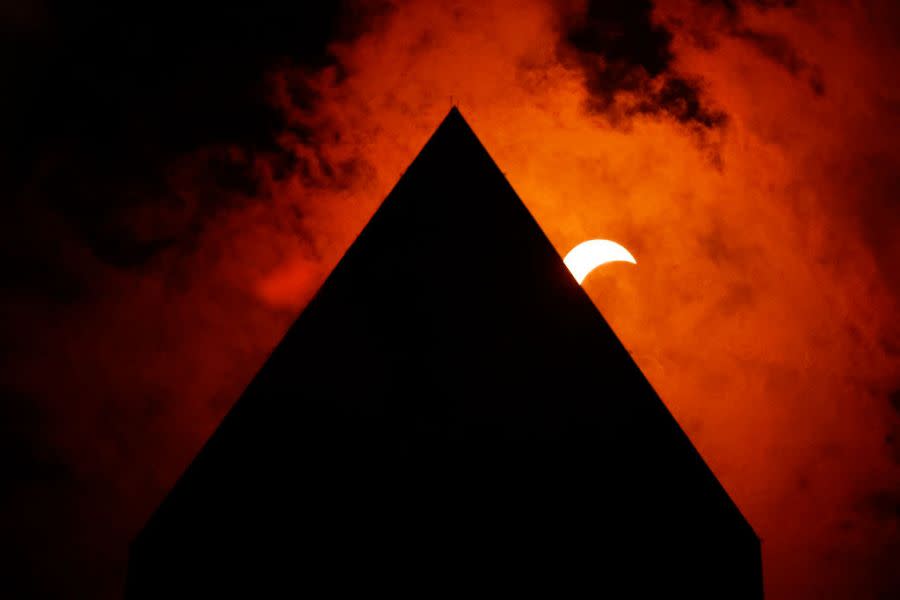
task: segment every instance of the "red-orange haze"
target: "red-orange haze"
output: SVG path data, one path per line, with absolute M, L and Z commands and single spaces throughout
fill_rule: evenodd
M 561 41 L 562 31 L 584 21 L 585 5 L 537 0 L 481 0 L 474 2 L 397 2 L 373 15 L 365 34 L 332 48 L 337 64 L 317 73 L 282 67 L 270 73 L 270 97 L 290 122 L 279 143 L 297 159 L 287 174 L 258 157 L 263 202 L 238 202 L 208 225 L 191 253 L 172 257 L 150 274 L 104 274 L 108 286 L 89 303 L 46 317 L 50 323 L 23 353 L 16 378 L 50 397 L 63 381 L 78 396 L 98 400 L 61 408 L 52 436 L 86 480 L 104 488 L 111 506 L 130 508 L 113 527 L 132 534 L 178 475 L 449 109 L 457 105 L 561 254 L 588 237 L 614 239 L 635 254 L 638 265 L 610 264 L 594 272 L 583 285 L 762 539 L 766 598 L 881 598 L 900 593 L 900 355 L 900 243 L 896 180 L 900 158 L 900 84 L 894 75 L 900 52 L 894 33 L 898 10 L 890 3 L 820 2 L 780 7 L 771 2 L 719 3 L 676 0 L 656 3 L 652 20 L 672 33 L 670 73 L 675 73 L 698 93 L 664 101 L 663 79 L 644 73 L 645 82 L 606 92 L 593 78 L 605 59 Z M 60 374 L 51 382 L 26 363 L 60 332 L 68 342 L 42 359 Z M 110 508 L 91 503 L 60 519 L 60 527 L 79 529 Z M 299 88 L 314 91 L 315 102 L 297 101 Z M 63 250 L 91 265 L 74 245 Z M 103 549 L 118 557 L 124 546 Z M 38 315 L 39 306 L 16 309 Z

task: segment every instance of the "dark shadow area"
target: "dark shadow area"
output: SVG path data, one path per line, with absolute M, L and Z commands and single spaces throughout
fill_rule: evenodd
M 133 544 L 126 596 L 132 599 L 188 595 L 381 594 L 399 597 L 494 593 L 511 595 L 607 594 L 611 597 L 762 598 L 759 540 L 540 229 L 457 110 L 452 110 Z

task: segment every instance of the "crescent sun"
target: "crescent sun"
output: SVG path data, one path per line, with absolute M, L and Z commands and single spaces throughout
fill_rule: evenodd
M 636 265 L 636 261 L 629 251 L 619 244 L 611 240 L 593 239 L 581 243 L 574 247 L 564 258 L 564 262 L 578 283 L 581 284 L 590 273 L 599 266 L 611 262 L 627 262 Z

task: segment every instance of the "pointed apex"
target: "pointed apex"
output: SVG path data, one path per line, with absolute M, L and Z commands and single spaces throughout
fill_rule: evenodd
M 435 134 L 442 130 L 450 127 L 455 128 L 464 128 L 470 132 L 474 133 L 461 113 L 456 105 L 453 105 L 441 123 L 441 124 L 435 132 Z

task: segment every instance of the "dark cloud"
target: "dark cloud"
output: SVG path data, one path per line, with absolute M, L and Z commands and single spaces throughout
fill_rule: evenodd
M 701 4 L 720 6 L 730 14 L 734 15 L 738 14 L 742 5 L 751 5 L 758 8 L 763 9 L 782 7 L 793 7 L 797 5 L 797 0 L 700 0 Z
M 721 126 L 726 120 L 725 114 L 707 103 L 702 94 L 702 85 L 699 79 L 685 76 L 674 69 L 671 30 L 653 20 L 653 4 L 648 0 L 639 1 L 588 2 L 584 11 L 564 12 L 562 54 L 574 59 L 583 72 L 590 96 L 590 109 L 607 115 L 614 123 L 637 114 L 668 116 L 683 124 L 709 129 Z
M 287 3 L 265 1 L 249 3 L 136 2 L 126 5 L 110 2 L 46 3 L 40 11 L 17 12 L 10 26 L 18 34 L 4 39 L 4 54 L 17 57 L 14 67 L 5 68 L 0 121 L 4 134 L 0 147 L 5 164 L 0 179 L 8 203 L 43 204 L 63 215 L 101 260 L 122 267 L 138 266 L 197 231 L 198 223 L 236 192 L 245 194 L 254 187 L 253 155 L 278 150 L 277 138 L 284 124 L 266 96 L 266 73 L 282 64 L 317 70 L 330 63 L 329 43 L 359 34 L 363 17 L 347 9 L 347 2 Z M 182 181 L 171 178 L 174 163 L 189 160 L 195 177 L 208 188 L 199 206 L 184 201 Z M 159 204 L 174 223 L 151 231 L 132 227 L 132 210 L 145 214 Z M 227 151 L 234 146 L 242 150 L 238 157 Z M 196 160 L 198 152 L 205 152 L 206 161 Z M 187 214 L 176 216 L 179 205 Z
M 811 90 L 817 95 L 825 95 L 825 86 L 823 72 L 820 67 L 805 60 L 785 36 L 744 27 L 735 27 L 729 32 L 733 37 L 744 40 L 754 47 L 767 58 L 780 65 L 794 76 L 806 79 Z
M 700 5 L 716 12 L 716 29 L 726 36 L 743 41 L 764 57 L 783 68 L 793 76 L 806 82 L 812 92 L 818 96 L 824 95 L 826 91 L 824 72 L 823 68 L 803 55 L 802 51 L 784 34 L 747 25 L 745 10 L 750 9 L 763 12 L 779 9 L 793 9 L 798 8 L 797 0 L 698 0 Z M 695 40 L 705 46 L 715 46 L 715 41 L 709 29 L 699 29 L 692 33 Z

